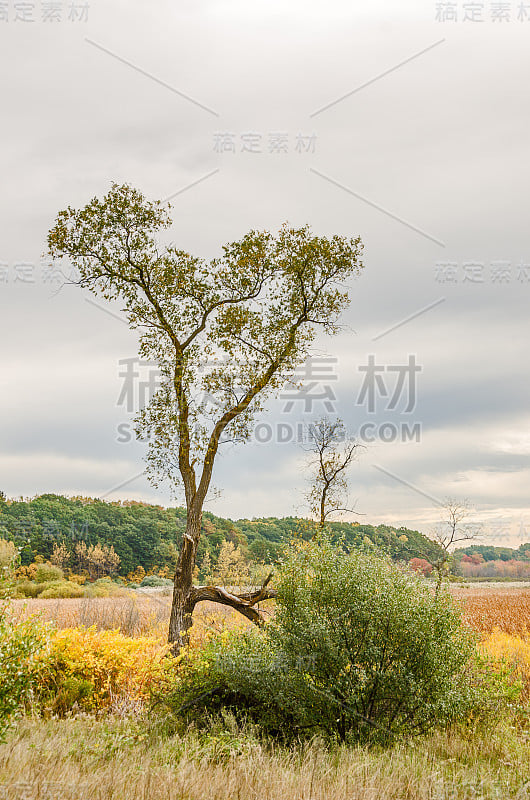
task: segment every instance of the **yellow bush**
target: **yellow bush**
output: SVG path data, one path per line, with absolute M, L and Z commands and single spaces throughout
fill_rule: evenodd
M 86 582 L 86 576 L 74 573 L 73 573 L 68 576 L 68 580 L 79 585 L 84 585 Z
M 127 596 L 128 593 L 126 588 L 115 583 L 109 578 L 102 578 L 90 584 L 85 584 L 83 595 L 86 597 L 101 597 L 105 598 L 114 597 Z
M 523 695 L 526 699 L 530 698 L 530 639 L 517 635 L 511 635 L 497 628 L 484 640 L 482 645 L 486 653 L 496 659 L 504 659 L 504 661 L 514 667 L 518 678 L 520 678 L 523 684 Z
M 34 581 L 26 580 L 19 580 L 15 585 L 16 596 L 20 598 L 24 597 L 44 599 L 75 598 L 83 597 L 83 589 L 75 583 L 66 580 L 50 581 L 38 583 Z
M 168 648 L 156 637 L 129 638 L 116 631 L 105 630 L 99 631 L 94 626 L 89 628 L 69 628 L 57 631 L 50 642 L 50 665 L 44 674 L 41 693 L 52 705 L 55 698 L 61 693 L 63 686 L 73 681 L 88 682 L 93 687 L 90 693 L 85 692 L 79 704 L 88 710 L 99 710 L 109 707 L 114 699 L 121 698 L 144 700 L 148 698 L 151 689 L 160 682 L 166 672 L 171 666 L 171 662 L 164 658 Z
M 37 563 L 34 562 L 27 566 L 21 566 L 16 569 L 15 574 L 16 579 L 22 579 L 35 580 L 36 572 L 38 567 Z
M 140 565 L 133 571 L 129 572 L 126 579 L 130 582 L 140 583 L 146 575 L 145 569 Z

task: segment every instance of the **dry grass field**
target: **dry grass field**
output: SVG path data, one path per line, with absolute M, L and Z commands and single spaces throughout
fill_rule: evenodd
M 193 728 L 166 735 L 140 704 L 135 710 L 117 707 L 103 716 L 84 713 L 65 718 L 24 717 L 0 749 L 0 798 L 7 800 L 163 800 L 257 800 L 472 800 L 522 800 L 530 797 L 530 729 L 518 718 L 489 723 L 487 731 L 479 728 L 441 731 L 415 741 L 403 741 L 387 749 L 328 747 L 318 741 L 288 750 L 262 741 L 249 729 L 240 731 L 235 721 L 204 732 Z M 12 617 L 20 619 L 35 613 L 62 629 L 93 626 L 102 631 L 120 631 L 127 637 L 158 637 L 162 649 L 165 641 L 171 598 L 162 594 L 131 593 L 125 597 L 13 601 L 11 608 Z M 451 586 L 451 590 L 463 606 L 466 622 L 482 635 L 484 649 L 496 657 L 502 657 L 517 665 L 530 697 L 530 589 L 505 586 L 467 587 Z M 197 644 L 210 632 L 250 623 L 231 609 L 204 603 L 195 612 L 194 639 Z
M 102 598 L 37 599 L 15 600 L 11 602 L 11 612 L 14 619 L 21 619 L 34 614 L 46 621 L 53 622 L 58 628 L 87 627 L 95 626 L 100 630 L 120 630 L 124 635 L 137 637 L 150 634 L 160 626 L 168 623 L 170 608 L 170 596 L 141 595 L 131 592 L 129 596 Z
M 11 612 L 14 619 L 22 619 L 32 614 L 38 615 L 42 620 L 53 623 L 59 628 L 76 628 L 82 625 L 86 628 L 95 625 L 98 630 L 118 630 L 127 636 L 146 636 L 168 622 L 171 602 L 171 598 L 166 596 L 141 594 L 132 592 L 126 597 L 90 597 L 42 600 L 40 598 L 11 601 Z
M 462 603 L 465 621 L 477 632 L 488 634 L 497 629 L 511 635 L 527 635 L 530 631 L 530 588 L 514 587 L 504 584 L 487 586 L 454 586 L 451 590 L 454 596 Z
M 119 630 L 126 636 L 142 636 L 165 630 L 169 619 L 171 597 L 161 592 L 154 592 L 142 594 L 131 591 L 126 597 L 64 599 L 33 599 L 12 601 L 12 612 L 15 619 L 37 614 L 47 621 L 52 621 L 60 628 L 95 625 L 97 629 Z M 526 636 L 530 631 L 530 584 L 527 589 L 520 586 L 512 587 L 508 584 L 472 585 L 464 586 L 453 584 L 450 591 L 462 605 L 465 621 L 479 633 L 489 634 L 498 629 L 508 634 Z M 221 631 L 224 627 L 248 623 L 235 610 L 212 603 L 202 603 L 196 609 L 195 618 L 197 625 L 208 630 Z
M 30 615 L 36 615 L 45 621 L 53 622 L 58 628 L 89 627 L 94 626 L 99 630 L 118 630 L 125 635 L 135 637 L 157 634 L 166 637 L 172 597 L 160 593 L 152 592 L 148 594 L 131 592 L 126 597 L 63 599 L 31 599 L 11 601 L 11 613 L 14 620 L 26 618 Z M 227 627 L 244 626 L 252 623 L 232 609 L 215 603 L 203 602 L 196 609 L 194 616 L 195 627 L 204 631 L 220 632 Z M 270 611 L 270 602 L 260 604 L 260 608 L 265 614 Z
M 487 736 L 476 732 L 468 737 L 453 731 L 438 733 L 414 742 L 403 742 L 385 750 L 340 747 L 326 748 L 320 741 L 290 750 L 265 744 L 247 733 L 212 731 L 206 739 L 191 731 L 169 737 L 155 736 L 144 723 L 110 718 L 103 724 L 91 717 L 59 720 L 23 720 L 16 735 L 0 749 L 0 797 L 10 800 L 202 800 L 487 800 L 523 800 L 530 795 L 530 750 L 527 739 L 507 729 L 489 730 Z

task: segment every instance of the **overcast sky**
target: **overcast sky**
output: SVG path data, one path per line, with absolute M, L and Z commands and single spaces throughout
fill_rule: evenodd
M 142 474 L 144 447 L 131 438 L 133 413 L 117 401 L 123 388 L 121 360 L 136 357 L 136 339 L 118 312 L 72 286 L 61 288 L 40 259 L 57 212 L 69 205 L 78 207 L 109 190 L 111 182 L 129 182 L 153 199 L 173 198 L 171 239 L 180 247 L 207 259 L 251 228 L 277 230 L 282 223 L 310 224 L 319 235 L 361 236 L 365 246 L 363 275 L 352 285 L 352 300 L 341 336 L 318 340 L 319 372 L 308 395 L 271 403 L 256 442 L 224 453 L 214 475 L 221 494 L 207 509 L 231 518 L 304 513 L 303 453 L 295 442 L 277 442 L 289 428 L 327 412 L 340 415 L 367 446 L 351 473 L 351 495 L 362 522 L 408 525 L 429 533 L 445 496 L 469 498 L 495 543 L 515 545 L 530 538 L 530 393 L 528 348 L 530 289 L 529 183 L 530 5 L 484 2 L 481 21 L 469 19 L 471 4 L 415 0 L 367 2 L 154 0 L 93 0 L 89 3 L 0 3 L 0 49 L 2 68 L 0 300 L 2 341 L 0 486 L 10 497 L 52 492 L 169 503 L 169 495 L 152 488 Z M 137 406 L 142 383 L 153 376 L 140 364 L 131 402 Z M 379 381 L 363 388 L 369 362 L 378 367 Z M 410 383 L 409 362 L 421 368 Z M 375 409 L 367 404 L 373 388 Z

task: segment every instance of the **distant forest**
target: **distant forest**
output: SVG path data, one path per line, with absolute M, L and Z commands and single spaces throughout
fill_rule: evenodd
M 475 545 L 455 550 L 452 568 L 453 573 L 468 579 L 479 579 L 530 580 L 530 543 L 525 543 L 515 549 L 490 545 Z
M 75 558 L 76 545 L 112 547 L 119 558 L 118 574 L 124 577 L 142 571 L 172 576 L 185 523 L 185 509 L 177 507 L 170 508 L 133 501 L 104 502 L 98 499 L 45 494 L 29 499 L 9 499 L 0 493 L 0 538 L 13 541 L 20 551 L 20 565 L 25 566 L 37 561 L 50 559 L 55 549 L 61 545 Z M 198 552 L 199 580 L 217 566 L 222 549 L 230 542 L 241 557 L 250 565 L 274 564 L 280 557 L 285 546 L 295 538 L 309 539 L 315 531 L 314 523 L 296 517 L 229 520 L 205 512 L 203 516 L 203 530 Z M 419 532 L 402 527 L 337 522 L 328 524 L 336 539 L 342 538 L 345 548 L 350 549 L 373 544 L 398 561 L 409 562 L 413 559 L 435 560 L 439 552 L 439 546 Z

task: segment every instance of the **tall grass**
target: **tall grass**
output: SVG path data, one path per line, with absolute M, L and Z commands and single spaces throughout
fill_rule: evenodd
M 14 621 L 25 618 L 31 614 L 38 614 L 43 620 L 53 622 L 57 628 L 89 627 L 94 626 L 99 630 L 118 630 L 125 635 L 134 637 L 150 635 L 162 625 L 167 626 L 170 610 L 170 599 L 171 598 L 132 595 L 125 597 L 103 598 L 96 597 L 75 599 L 45 600 L 36 599 L 28 601 L 16 600 L 10 603 L 11 615 Z
M 5 746 L 0 747 L 0 797 L 70 798 L 74 800 L 221 800 L 393 800 L 467 800 L 471 798 L 525 798 L 530 779 L 530 749 L 527 741 L 508 729 L 500 728 L 472 738 L 458 732 L 440 733 L 413 744 L 402 742 L 388 750 L 340 747 L 331 751 L 318 742 L 291 750 L 263 744 L 249 732 L 212 729 L 206 736 L 191 732 L 169 738 L 158 737 L 147 726 L 128 720 L 98 721 L 88 718 L 42 721 L 24 720 Z M 15 795 L 14 785 L 18 784 L 20 793 Z
M 463 602 L 464 619 L 472 628 L 481 633 L 491 633 L 497 628 L 508 634 L 526 635 L 530 630 L 530 589 L 500 589 L 496 587 L 491 589 L 476 589 L 455 591 L 456 596 Z
M 46 620 L 54 621 L 58 628 L 95 625 L 99 629 L 117 629 L 126 635 L 137 636 L 149 634 L 162 623 L 167 624 L 169 620 L 171 597 L 163 592 L 139 594 L 130 592 L 124 597 L 90 597 L 75 599 L 32 599 L 11 601 L 13 619 L 19 619 L 38 612 Z M 450 591 L 462 602 L 465 621 L 478 632 L 489 633 L 498 628 L 509 634 L 525 634 L 530 628 L 530 589 L 461 587 L 453 586 Z M 218 629 L 230 623 L 232 619 L 241 617 L 235 610 L 212 603 L 202 603 L 197 606 L 194 618 Z M 270 612 L 272 608 L 271 603 L 264 603 L 264 610 Z
M 10 614 L 13 621 L 24 619 L 31 615 L 36 614 L 44 620 L 52 622 L 58 629 L 95 626 L 97 630 L 118 630 L 126 636 L 137 637 L 159 634 L 166 639 L 171 605 L 171 597 L 158 594 L 137 594 L 126 597 L 65 599 L 55 600 L 15 600 L 10 602 Z M 219 632 L 227 627 L 251 624 L 247 620 L 231 608 L 205 602 L 199 605 L 194 614 L 194 622 L 195 634 L 200 638 L 208 631 Z

